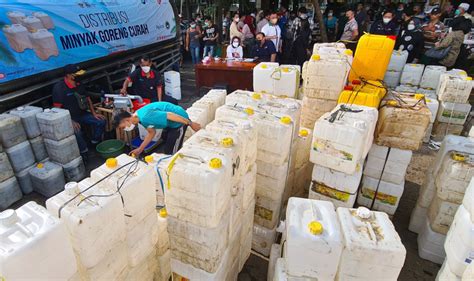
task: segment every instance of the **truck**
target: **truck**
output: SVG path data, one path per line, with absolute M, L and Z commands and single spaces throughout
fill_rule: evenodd
M 53 85 L 63 77 L 63 67 L 68 64 L 79 64 L 81 68 L 86 70 L 82 83 L 88 86 L 92 92 L 116 92 L 129 72 L 132 65 L 136 64 L 143 55 L 150 57 L 158 71 L 168 70 L 180 60 L 180 34 L 176 8 L 172 0 L 78 0 L 57 2 L 57 0 L 12 0 L 1 1 L 0 12 L 0 113 L 20 105 L 34 104 L 46 107 L 51 106 L 51 94 Z

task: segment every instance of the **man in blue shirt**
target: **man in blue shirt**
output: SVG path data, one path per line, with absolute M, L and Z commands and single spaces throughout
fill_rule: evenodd
M 265 38 L 265 34 L 261 32 L 259 32 L 256 36 L 257 44 L 255 45 L 253 54 L 254 54 L 256 60 L 260 62 L 275 62 L 276 60 L 276 56 L 277 52 L 275 46 L 272 41 L 266 40 Z
M 154 102 L 143 107 L 136 111 L 133 115 L 125 111 L 121 112 L 114 117 L 114 125 L 119 127 L 127 131 L 133 130 L 137 124 L 141 124 L 147 129 L 148 133 L 140 146 L 140 147 L 130 152 L 136 155 L 140 155 L 147 146 L 152 140 L 155 135 L 157 129 L 164 129 L 166 133 L 166 137 L 164 141 L 164 153 L 171 155 L 177 152 L 182 146 L 185 133 L 188 125 L 195 131 L 200 130 L 201 125 L 190 120 L 188 114 L 182 107 L 166 102 Z

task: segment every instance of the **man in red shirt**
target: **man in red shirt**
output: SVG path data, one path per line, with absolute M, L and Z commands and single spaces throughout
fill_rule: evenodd
M 90 98 L 86 96 L 84 87 L 77 81 L 79 77 L 85 73 L 85 71 L 80 69 L 78 65 L 66 65 L 64 68 L 64 78 L 54 85 L 52 94 L 53 100 L 53 106 L 69 110 L 76 137 L 81 154 L 85 154 L 88 150 L 86 141 L 85 141 L 80 128 L 85 125 L 92 126 L 94 132 L 92 138 L 91 143 L 95 145 L 101 141 L 105 126 L 104 116 L 96 113 Z

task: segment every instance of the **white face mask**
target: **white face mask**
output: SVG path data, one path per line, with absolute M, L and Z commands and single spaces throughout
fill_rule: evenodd
M 307 14 L 301 14 L 300 17 L 302 19 L 307 19 Z
M 234 22 L 239 22 L 241 20 L 238 18 L 236 18 L 235 17 Z
M 141 68 L 143 72 L 148 73 L 149 73 L 151 68 L 148 66 L 142 66 Z
M 328 13 L 328 16 L 331 17 L 333 16 L 333 13 Z
M 415 29 L 415 25 L 413 24 L 408 24 L 407 29 L 410 30 L 414 30 Z
M 234 41 L 232 44 L 233 47 L 236 48 L 239 46 L 239 42 L 238 41 Z
M 387 24 L 392 20 L 389 18 L 383 18 L 383 22 L 386 24 Z
M 124 130 L 127 131 L 131 131 L 135 128 L 135 124 L 131 123 L 130 125 L 125 127 Z

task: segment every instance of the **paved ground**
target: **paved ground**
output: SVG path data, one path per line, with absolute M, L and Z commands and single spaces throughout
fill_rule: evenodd
M 414 162 L 410 166 L 411 171 L 408 177 L 412 182 L 406 182 L 404 193 L 397 211 L 394 216 L 393 221 L 398 232 L 407 251 L 405 264 L 399 277 L 399 280 L 407 281 L 434 280 L 440 267 L 440 266 L 420 258 L 417 251 L 417 235 L 408 230 L 408 226 L 411 212 L 415 205 L 419 190 L 418 184 L 422 182 L 424 175 L 424 171 L 431 158 L 433 153 L 425 148 L 419 153 L 414 154 Z M 268 261 L 252 254 L 239 275 L 239 281 L 266 281 Z M 182 69 L 181 73 L 182 83 L 182 92 L 183 98 L 180 104 L 187 109 L 198 98 L 195 93 L 194 69 L 189 65 L 185 65 Z M 32 200 L 44 205 L 44 198 L 37 194 L 33 193 L 24 197 L 21 201 L 16 203 L 13 207 L 15 208 L 27 202 Z M 88 172 L 104 162 L 95 153 L 90 153 L 88 158 L 87 167 Z M 201 89 L 201 95 L 205 93 L 208 89 Z

